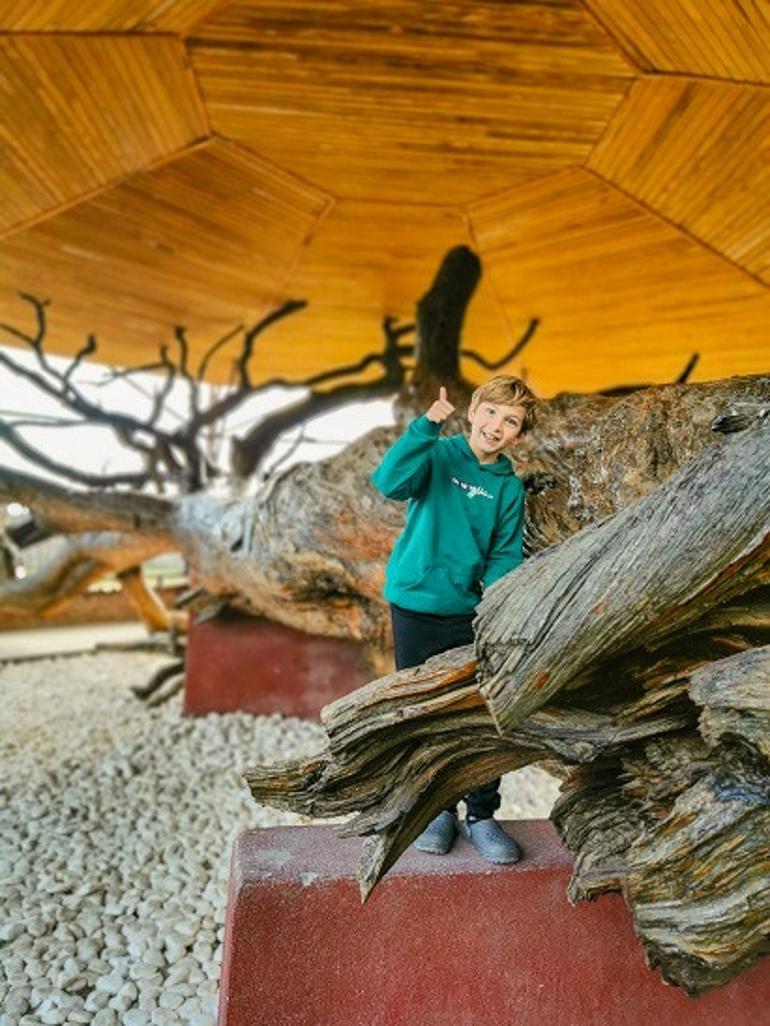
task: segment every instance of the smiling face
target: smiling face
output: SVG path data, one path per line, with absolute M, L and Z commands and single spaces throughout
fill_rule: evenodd
M 509 405 L 483 400 L 476 406 L 471 406 L 468 411 L 468 416 L 471 426 L 469 444 L 480 463 L 491 463 L 495 461 L 502 450 L 513 444 L 519 436 L 524 423 L 525 413 L 524 407 L 519 405 Z

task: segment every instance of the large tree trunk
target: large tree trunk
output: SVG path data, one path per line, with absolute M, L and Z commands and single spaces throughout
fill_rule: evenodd
M 116 530 L 183 553 L 196 580 L 205 590 L 237 607 L 313 633 L 357 638 L 380 646 L 389 646 L 387 611 L 381 596 L 385 561 L 403 524 L 404 506 L 381 498 L 368 478 L 396 434 L 396 429 L 381 428 L 358 440 L 330 460 L 292 467 L 255 496 L 236 499 L 196 493 L 173 502 L 148 496 L 78 491 L 0 469 L 0 497 L 22 501 L 61 529 L 85 531 Z M 719 445 L 710 423 L 732 405 L 748 402 L 754 415 L 770 400 L 770 378 L 756 377 L 699 385 L 663 386 L 640 391 L 621 399 L 587 396 L 561 397 L 543 404 L 542 426 L 517 447 L 514 460 L 527 482 L 527 547 L 532 553 L 612 514 L 646 493 L 708 445 Z M 14 583 L 14 602 L 22 593 L 34 601 L 33 582 Z M 10 593 L 0 585 L 0 611 Z

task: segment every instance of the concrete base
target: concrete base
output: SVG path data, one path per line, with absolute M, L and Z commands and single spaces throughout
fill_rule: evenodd
M 571 908 L 565 895 L 572 862 L 548 821 L 505 824 L 523 846 L 526 858 L 515 867 L 495 867 L 483 862 L 463 837 L 449 856 L 435 857 L 408 850 L 362 908 L 353 874 L 361 841 L 337 838 L 329 827 L 289 827 L 247 832 L 237 840 L 233 857 L 218 1026 L 552 1026 L 656 1026 L 664 1021 L 682 1026 L 758 1026 L 770 1006 L 770 963 L 766 960 L 721 989 L 694 1001 L 647 969 L 625 905 L 617 894 Z
M 186 650 L 185 713 L 192 715 L 204 715 L 211 712 L 246 712 L 258 715 L 279 714 L 316 719 L 322 707 L 371 679 L 372 674 L 363 657 L 362 646 L 347 640 L 315 636 L 263 619 L 228 613 L 190 625 Z

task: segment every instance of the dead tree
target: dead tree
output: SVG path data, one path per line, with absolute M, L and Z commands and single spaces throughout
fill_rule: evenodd
M 576 862 L 569 893 L 572 901 L 621 889 L 651 964 L 667 979 L 694 996 L 725 982 L 770 951 L 770 881 L 765 870 L 770 832 L 769 696 L 770 650 L 770 438 L 761 421 L 770 407 L 758 403 L 751 409 L 759 423 L 732 438 L 718 439 L 641 499 L 534 556 L 487 591 L 477 612 L 476 642 L 367 685 L 323 710 L 328 745 L 312 759 L 253 769 L 245 776 L 256 800 L 318 817 L 356 814 L 342 832 L 367 837 L 357 872 L 364 898 L 431 818 L 474 786 L 527 763 L 544 762 L 566 777 L 553 818 Z

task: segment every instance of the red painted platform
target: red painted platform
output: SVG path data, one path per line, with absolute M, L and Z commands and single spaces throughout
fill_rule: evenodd
M 759 1026 L 770 1007 L 770 961 L 766 960 L 719 990 L 695 1000 L 663 984 L 658 974 L 646 969 L 642 950 L 621 897 L 613 894 L 572 908 L 565 897 L 572 862 L 547 820 L 505 824 L 523 846 L 526 858 L 514 867 L 496 867 L 482 861 L 463 837 L 449 856 L 435 857 L 408 850 L 362 908 L 353 872 L 361 841 L 339 838 L 327 827 L 286 827 L 247 832 L 238 839 L 233 855 L 218 1026 L 661 1026 Z
M 189 716 L 241 711 L 259 715 L 279 714 L 316 719 L 322 707 L 371 679 L 372 674 L 363 657 L 362 646 L 348 640 L 315 636 L 263 619 L 228 613 L 197 623 L 191 623 L 187 639 L 184 709 Z

